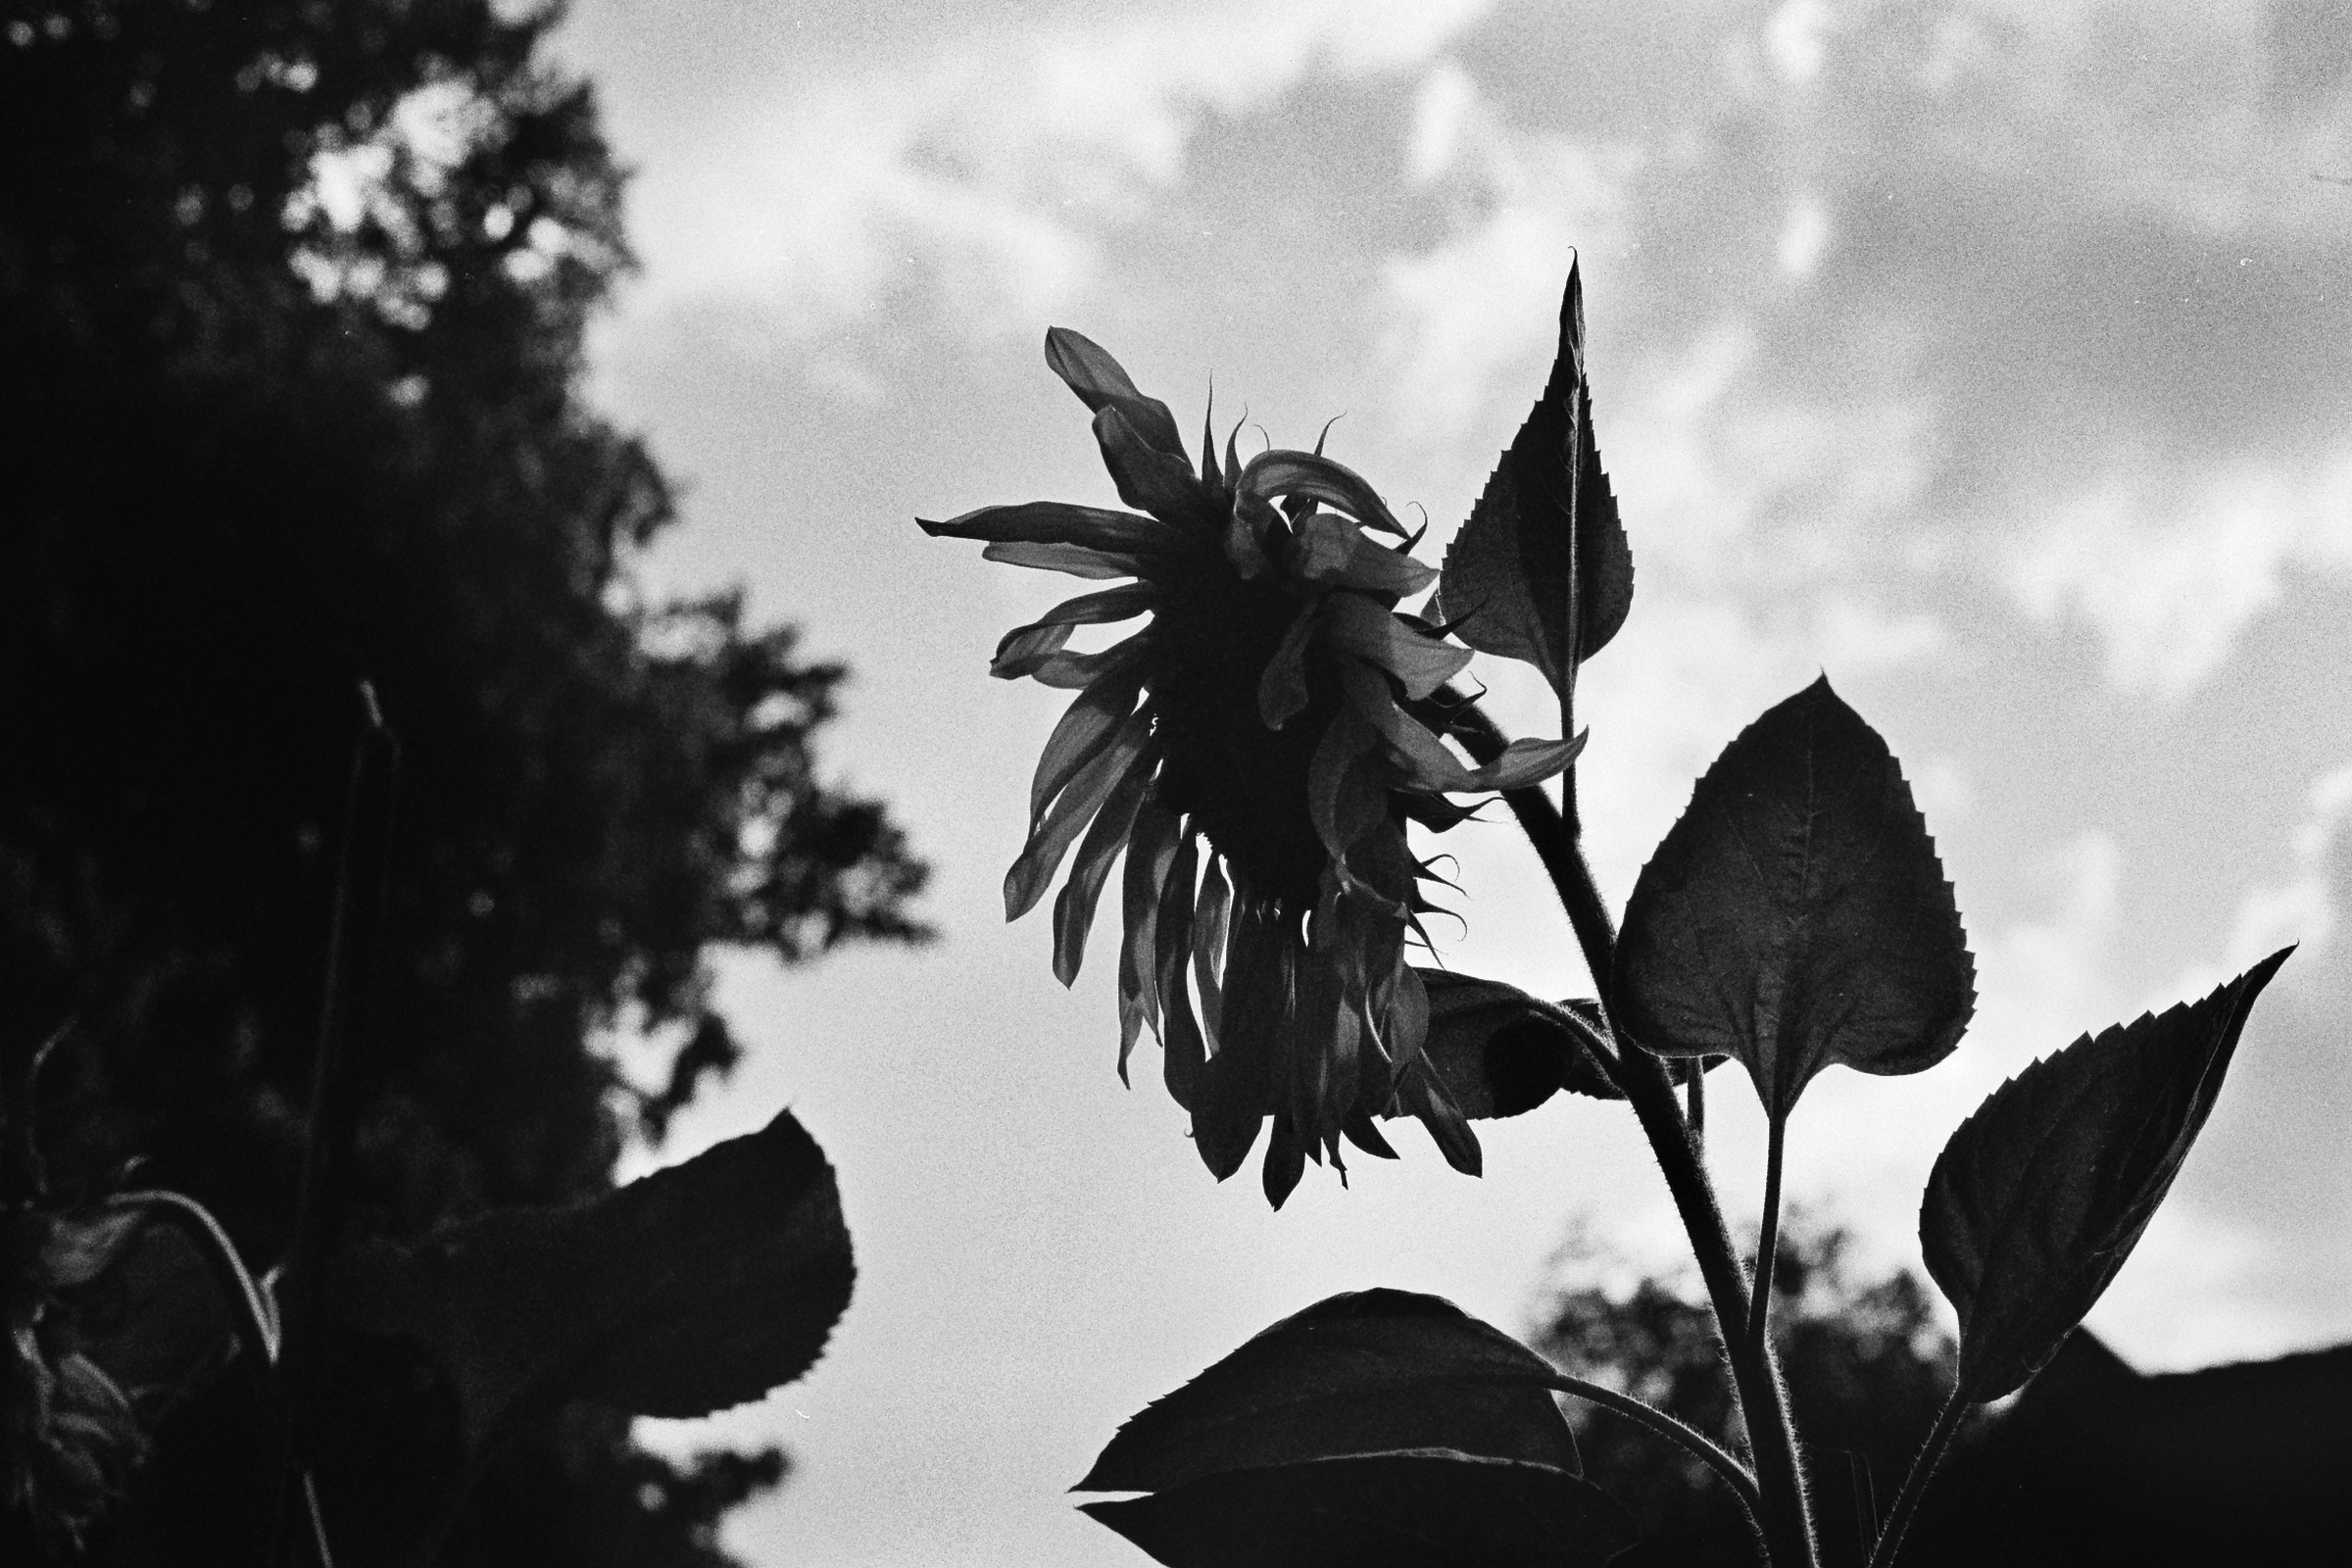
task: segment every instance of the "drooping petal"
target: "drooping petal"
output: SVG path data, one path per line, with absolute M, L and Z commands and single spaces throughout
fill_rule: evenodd
M 1232 889 L 1220 857 L 1211 855 L 1203 865 L 1192 931 L 1193 969 L 1210 1051 L 1220 1049 L 1213 1021 L 1221 1015 L 1220 982 L 1225 958 L 1229 918 L 1232 912 Z
M 1482 1174 L 1483 1156 L 1479 1141 L 1467 1120 L 1426 1062 L 1417 1062 L 1400 1077 L 1396 1101 L 1400 1109 L 1419 1118 L 1450 1165 L 1464 1174 L 1475 1176 Z
M 1151 768 L 1142 766 L 1129 768 L 1096 815 L 1055 904 L 1054 965 L 1055 975 L 1065 987 L 1072 985 L 1079 971 L 1096 907 L 1111 862 L 1127 843 L 1135 815 L 1151 784 Z
M 1152 640 L 1151 628 L 1147 626 L 1112 647 L 1094 653 L 1056 652 L 1028 671 L 1029 676 L 1040 684 L 1054 689 L 1083 691 L 1123 660 L 1140 657 Z
M 1439 577 L 1437 570 L 1366 537 L 1360 525 L 1335 513 L 1316 511 L 1298 523 L 1289 564 L 1292 574 L 1326 585 L 1401 598 L 1421 592 Z
M 1275 496 L 1305 497 L 1345 512 L 1366 525 L 1402 537 L 1408 534 L 1366 480 L 1334 460 L 1292 450 L 1272 449 L 1250 461 L 1237 483 L 1237 490 L 1272 500 Z
M 1071 544 L 1114 553 L 1153 557 L 1193 558 L 1200 555 L 1200 543 L 1160 519 L 1147 515 L 1056 502 L 1037 502 L 976 509 L 942 522 L 918 518 L 918 525 L 931 536 L 974 539 L 992 543 Z
M 1582 751 L 1589 736 L 1589 729 L 1565 740 L 1521 739 L 1510 742 L 1502 755 L 1490 763 L 1470 769 L 1471 789 L 1480 791 L 1521 789 L 1554 776 L 1572 763 Z
M 1357 594 L 1334 593 L 1326 612 L 1326 638 L 1330 645 L 1373 662 L 1396 677 L 1409 700 L 1425 700 L 1468 663 L 1472 654 L 1414 628 L 1376 601 Z
M 1160 1025 L 1155 928 L 1160 894 L 1175 859 L 1180 830 L 1179 819 L 1148 795 L 1139 806 L 1132 825 L 1123 872 L 1122 908 L 1124 928 L 1119 995 L 1121 1038 L 1118 1067 L 1123 1084 L 1128 1081 L 1127 1062 L 1143 1027 L 1149 1023 L 1156 1033 Z
M 1432 793 L 1472 789 L 1469 767 L 1446 749 L 1437 736 L 1396 705 L 1385 676 L 1359 660 L 1345 657 L 1337 661 L 1341 682 L 1350 710 L 1361 714 L 1389 744 L 1391 756 L 1402 773 L 1396 787 Z
M 1164 882 L 1155 922 L 1155 972 L 1163 1023 L 1163 1075 L 1169 1093 L 1179 1105 L 1191 1110 L 1205 1053 L 1200 1023 L 1193 1008 L 1187 977 L 1198 859 L 1198 834 L 1189 828 L 1181 833 L 1173 863 Z
M 1028 567 L 1059 571 L 1086 578 L 1110 579 L 1143 575 L 1143 557 L 1130 554 L 1121 554 L 1076 544 L 1012 541 L 988 544 L 981 553 L 984 560 Z
M 1219 1048 L 1202 1068 L 1192 1108 L 1195 1143 L 1203 1162 L 1222 1181 L 1244 1163 L 1271 1101 L 1271 1072 L 1289 1010 L 1290 965 L 1269 908 L 1252 901 L 1238 909 L 1215 1030 Z
M 1156 601 L 1157 590 L 1147 584 L 1135 583 L 1079 596 L 1057 606 L 1039 620 L 1013 629 L 1001 640 L 989 670 L 994 677 L 1011 679 L 1034 672 L 1064 646 L 1077 625 L 1118 622 L 1149 612 Z
M 1289 1111 L 1278 1111 L 1274 1118 L 1261 1174 L 1262 1189 L 1271 1206 L 1278 1210 L 1302 1178 L 1308 1144 Z
M 1357 764 L 1378 743 L 1378 734 L 1369 721 L 1350 705 L 1343 705 L 1328 726 L 1310 762 L 1307 781 L 1309 815 L 1334 868 L 1346 879 L 1344 860 L 1347 851 L 1386 814 L 1383 794 Z
M 1056 326 L 1047 333 L 1045 352 L 1049 366 L 1092 411 L 1116 406 L 1141 436 L 1154 448 L 1183 458 L 1182 442 L 1172 415 L 1165 404 L 1142 394 L 1115 358 L 1081 333 Z
M 1257 695 L 1259 714 L 1267 728 L 1279 730 L 1306 707 L 1309 699 L 1305 676 L 1304 656 L 1319 616 L 1320 600 L 1307 602 L 1292 621 L 1261 675 Z
M 1148 708 L 1129 717 L 1106 746 L 1062 791 L 1043 820 L 1033 830 L 1023 850 L 1005 876 L 1004 891 L 1007 921 L 1016 919 L 1036 906 L 1076 837 L 1092 820 L 1131 769 L 1144 762 L 1151 739 L 1151 717 Z
M 1124 659 L 1112 662 L 1066 710 L 1041 753 L 1029 799 L 1030 820 L 1033 828 L 1055 795 L 1107 745 L 1134 710 L 1144 678 L 1144 664 L 1137 649 Z

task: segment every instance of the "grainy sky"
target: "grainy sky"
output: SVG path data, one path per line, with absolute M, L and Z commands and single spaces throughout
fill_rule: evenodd
M 1292 446 L 1341 413 L 1330 450 L 1430 520 L 1434 561 L 1543 381 L 1570 252 L 1583 256 L 1598 426 L 1641 571 L 1631 623 L 1586 677 L 1586 797 L 1602 886 L 1620 902 L 1697 773 L 1748 718 L 1823 672 L 1890 740 L 1936 831 L 1980 960 L 1981 1011 L 1958 1054 L 1917 1079 L 1819 1079 L 1791 1126 L 1790 1189 L 1861 1229 L 1872 1259 L 1916 1263 L 1916 1196 L 1943 1137 L 2001 1078 L 2080 1033 L 2201 992 L 2287 939 L 2304 945 L 2260 1005 L 2219 1108 L 2168 1205 L 2091 1322 L 2143 1367 L 2184 1366 L 2352 1338 L 2352 20 L 2337 3 L 1653 3 L 869 4 L 579 0 L 557 52 L 593 78 L 623 160 L 642 271 L 596 338 L 593 393 L 685 482 L 685 519 L 644 565 L 663 592 L 733 582 L 857 671 L 827 763 L 891 802 L 937 866 L 931 950 L 845 955 L 800 971 L 730 961 L 721 997 L 756 1054 L 646 1164 L 753 1127 L 789 1102 L 834 1157 L 860 1255 L 859 1293 L 825 1360 L 806 1382 L 711 1424 L 662 1424 L 665 1445 L 780 1436 L 800 1466 L 781 1497 L 742 1514 L 729 1539 L 757 1564 L 1114 1565 L 1142 1560 L 1062 1495 L 1121 1419 L 1284 1312 L 1375 1282 L 1434 1291 L 1523 1329 L 1571 1221 L 1626 1258 L 1672 1256 L 1671 1208 L 1624 1111 L 1579 1101 L 1485 1129 L 1487 1177 L 1453 1176 L 1415 1128 L 1347 1192 L 1319 1172 L 1275 1215 L 1250 1178 L 1212 1183 L 1149 1063 L 1121 1090 L 1104 933 L 1073 993 L 1053 982 L 1043 915 L 1006 929 L 998 901 L 1054 695 L 983 675 L 997 635 L 1069 587 L 919 535 L 911 519 L 1019 499 L 1112 502 L 1082 410 L 1041 363 L 1048 324 L 1087 331 L 1197 429 L 1204 394 Z M 1585 989 L 1559 918 L 1504 822 L 1455 832 L 1468 931 L 1446 961 L 1558 995 Z M 1711 1154 L 1730 1208 L 1753 1215 L 1762 1142 L 1751 1096 L 1724 1076 Z M 1485 670 L 1520 729 L 1544 719 L 1532 679 Z

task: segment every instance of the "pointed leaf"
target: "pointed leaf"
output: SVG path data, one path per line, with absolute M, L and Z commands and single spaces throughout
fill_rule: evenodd
M 1921 1209 L 1921 1237 L 1927 1267 L 1958 1312 L 1961 1328 L 1960 1384 L 1972 1400 L 1988 1401 L 2014 1391 L 2047 1361 L 2120 1270 L 2168 1190 L 2210 1111 L 2253 1003 L 2290 950 L 2280 951 L 2202 1000 L 2089 1036 L 2028 1067 L 1993 1093 L 1955 1132 L 1933 1168 Z
M 1049 366 L 1092 411 L 1116 408 L 1136 433 L 1152 448 L 1182 460 L 1184 455 L 1180 434 L 1166 404 L 1143 395 L 1117 361 L 1092 340 L 1070 329 L 1055 326 L 1047 333 L 1045 352 Z
M 1572 1474 L 1581 1468 L 1570 1430 L 1547 1389 L 1554 1369 L 1515 1340 L 1439 1298 L 1386 1288 L 1331 1297 L 1270 1326 L 1175 1392 L 1153 1402 L 1124 1424 L 1074 1491 L 1157 1491 L 1205 1475 L 1401 1448 L 1444 1447 L 1494 1458 L 1544 1464 Z
M 1623 1509 L 1588 1480 L 1550 1466 L 1430 1449 L 1341 1457 L 1210 1475 L 1146 1497 L 1085 1503 L 1081 1509 L 1171 1568 L 1598 1568 L 1634 1543 L 1634 1529 Z
M 375 1242 L 344 1255 L 328 1272 L 329 1310 L 362 1332 L 407 1335 L 438 1359 L 458 1392 L 467 1445 L 481 1452 L 534 1415 L 581 1397 L 638 1414 L 687 1418 L 756 1398 L 808 1371 L 849 1302 L 855 1270 L 833 1173 L 816 1144 L 785 1110 L 759 1133 L 729 1141 L 584 1205 L 566 1209 L 499 1209 L 444 1228 L 413 1248 Z
M 1690 804 L 1642 871 L 1629 904 L 1615 970 L 1619 1019 L 1643 1047 L 1670 1055 L 1735 1055 L 1746 1065 L 1770 1116 L 1785 1117 L 1811 1077 L 1834 1062 L 1875 1074 L 1907 1074 L 1930 1067 L 1953 1050 L 1974 1008 L 1974 968 L 1949 885 L 1898 766 L 1880 737 L 1821 680 L 1768 711 L 1731 744 L 1696 786 Z
M 1599 651 L 1623 624 L 1634 587 L 1631 554 L 1593 436 L 1590 396 L 1585 377 L 1581 280 L 1573 264 L 1562 305 L 1559 347 L 1549 381 L 1446 554 L 1439 593 L 1442 616 L 1474 649 L 1533 663 L 1565 695 L 1577 662 Z

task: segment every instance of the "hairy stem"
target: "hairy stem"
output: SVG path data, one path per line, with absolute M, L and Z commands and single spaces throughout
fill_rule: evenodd
M 1957 1382 L 1907 1474 L 1870 1558 L 1869 1568 L 1891 1568 L 1926 1489 L 1969 1408 L 1965 1388 Z
M 1786 1395 L 1769 1340 L 1749 1332 L 1748 1285 L 1671 1077 L 1658 1057 L 1639 1048 L 1616 1023 L 1613 989 L 1616 932 L 1573 827 L 1574 770 L 1562 782 L 1566 812 L 1536 787 L 1505 792 L 1505 799 L 1551 879 L 1569 918 L 1616 1044 L 1612 1080 L 1632 1105 L 1656 1157 L 1690 1240 L 1732 1368 L 1736 1396 L 1745 1421 L 1761 1489 L 1757 1522 L 1769 1557 L 1781 1568 L 1816 1568 L 1817 1550 Z M 1474 759 L 1482 763 L 1499 755 L 1507 740 L 1490 718 L 1464 698 L 1450 726 Z
M 1686 1119 L 1692 1144 L 1703 1159 L 1706 1104 L 1705 1092 L 1705 1057 L 1692 1062 L 1692 1071 L 1686 1090 Z
M 1782 1194 L 1786 1117 L 1775 1115 L 1769 1119 L 1766 1172 L 1763 1211 L 1755 1262 L 1750 1316 L 1750 1332 L 1761 1347 L 1768 1345 L 1769 1320 Z
M 1688 1451 L 1714 1470 L 1738 1495 L 1753 1521 L 1760 1512 L 1760 1499 L 1755 1476 L 1733 1455 L 1680 1419 L 1643 1401 L 1598 1384 L 1564 1374 L 1556 1375 L 1553 1388 L 1621 1414 Z

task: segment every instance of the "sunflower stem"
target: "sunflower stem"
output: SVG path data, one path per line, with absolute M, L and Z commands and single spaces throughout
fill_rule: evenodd
M 1761 1494 L 1756 1522 L 1769 1559 L 1781 1568 L 1817 1568 L 1817 1550 L 1783 1380 L 1770 1341 L 1749 1332 L 1748 1278 L 1741 1266 L 1684 1108 L 1662 1060 L 1632 1042 L 1615 1020 L 1613 980 L 1616 932 L 1572 824 L 1575 794 L 1573 770 L 1563 780 L 1564 810 L 1537 787 L 1505 792 L 1505 799 L 1555 887 L 1572 926 L 1615 1042 L 1611 1080 L 1633 1106 L 1677 1206 L 1701 1273 L 1733 1375 L 1735 1396 L 1746 1425 Z M 1508 743 L 1499 728 L 1464 697 L 1451 726 L 1475 760 L 1486 762 Z

